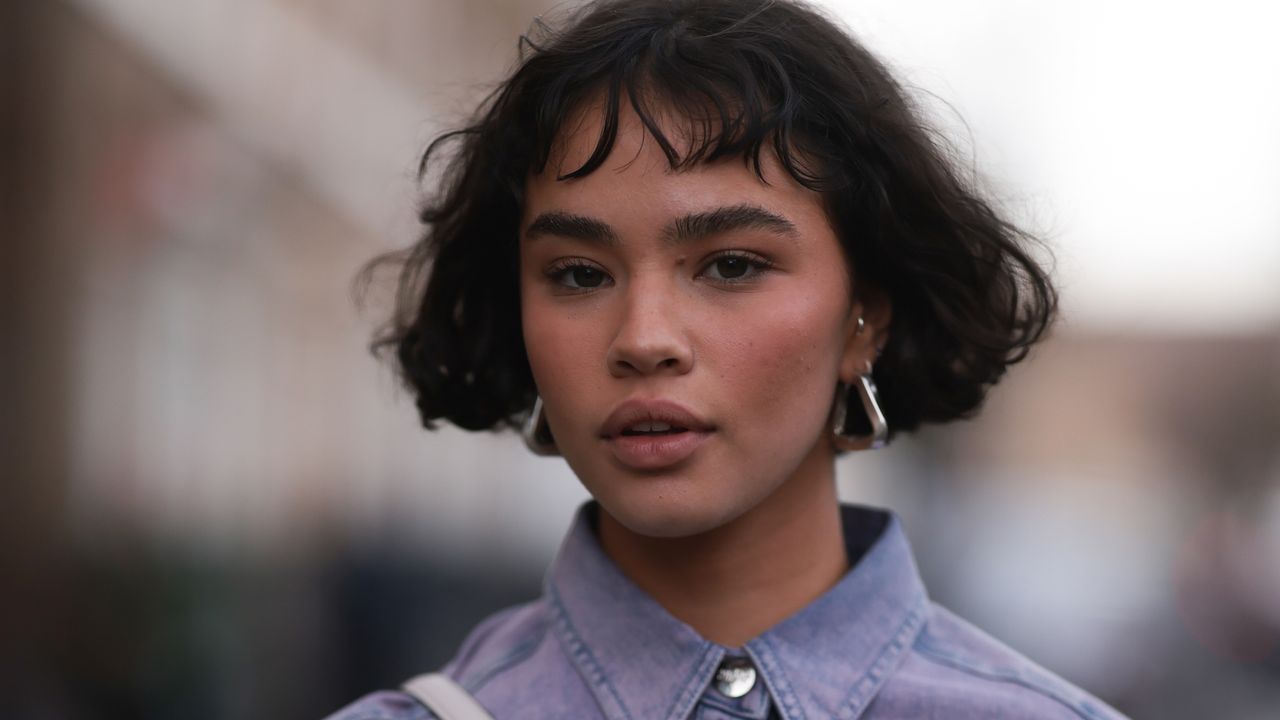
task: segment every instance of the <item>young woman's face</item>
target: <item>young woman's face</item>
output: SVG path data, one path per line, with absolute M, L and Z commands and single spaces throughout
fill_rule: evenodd
M 557 146 L 546 171 L 528 180 L 519 242 L 523 332 L 531 368 L 556 445 L 587 489 L 614 518 L 637 534 L 675 538 L 713 529 L 752 509 L 801 475 L 831 471 L 828 419 L 837 380 L 852 381 L 873 355 L 871 332 L 856 333 L 858 315 L 845 258 L 817 194 L 796 183 L 769 154 L 763 153 L 765 184 L 738 158 L 675 172 L 633 114 L 624 114 L 616 145 L 604 165 L 584 178 L 557 182 L 554 175 L 577 168 L 590 155 L 599 133 L 598 112 L 587 112 Z M 639 424 L 650 419 L 668 422 L 674 434 L 631 434 L 662 429 Z

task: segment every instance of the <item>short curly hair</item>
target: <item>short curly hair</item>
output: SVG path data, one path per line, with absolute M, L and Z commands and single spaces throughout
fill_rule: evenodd
M 773 151 L 794 180 L 821 194 L 855 279 L 885 293 L 892 307 L 891 331 L 873 372 L 890 429 L 897 432 L 973 415 L 989 388 L 1047 332 L 1056 313 L 1057 295 L 1047 273 L 1027 250 L 1034 238 L 1000 216 L 979 192 L 883 64 L 837 25 L 810 6 L 787 0 L 598 0 L 573 11 L 558 31 L 536 20 L 537 38 L 521 37 L 521 59 L 509 77 L 482 103 L 470 125 L 438 136 L 421 156 L 420 178 L 445 147 L 456 147 L 439 186 L 419 212 L 425 230 L 416 246 L 371 261 L 365 276 L 390 261 L 400 272 L 395 313 L 371 345 L 376 354 L 393 349 L 402 378 L 414 395 L 425 428 L 442 418 L 469 431 L 519 426 L 537 395 L 522 338 L 518 277 L 519 227 L 526 178 L 544 170 L 561 124 L 588 101 L 603 97 L 603 128 L 585 164 L 556 178 L 582 177 L 601 167 L 616 141 L 621 103 L 628 102 L 675 169 L 738 156 L 760 175 L 760 153 Z M 682 155 L 656 120 L 659 109 L 684 120 Z

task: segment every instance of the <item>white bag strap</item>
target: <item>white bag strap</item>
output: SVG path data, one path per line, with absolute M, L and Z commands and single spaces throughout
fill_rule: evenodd
M 435 713 L 440 720 L 493 720 L 492 716 L 463 688 L 443 673 L 434 672 L 417 676 L 404 683 L 402 689 Z

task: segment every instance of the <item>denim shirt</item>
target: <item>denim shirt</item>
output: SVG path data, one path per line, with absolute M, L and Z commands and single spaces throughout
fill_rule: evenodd
M 544 578 L 541 598 L 499 611 L 476 626 L 441 671 L 455 680 L 496 718 L 608 718 L 612 720 L 771 720 L 942 718 L 949 720 L 1015 718 L 1104 720 L 1123 717 L 1094 697 L 1064 681 L 928 599 L 898 517 L 887 511 L 847 504 L 840 507 L 846 549 L 852 566 L 839 582 L 802 609 L 737 649 L 706 640 L 634 584 L 603 552 L 595 530 L 598 504 L 591 499 L 579 507 L 564 542 Z M 436 716 L 400 691 L 378 691 L 333 714 L 328 720 L 427 720 Z M 748 691 L 721 692 L 720 665 L 749 663 L 755 678 Z M 751 671 L 738 675 L 746 685 Z

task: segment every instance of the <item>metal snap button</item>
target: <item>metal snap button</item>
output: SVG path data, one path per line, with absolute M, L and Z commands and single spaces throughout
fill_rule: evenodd
M 731 657 L 725 659 L 716 671 L 714 685 L 720 693 L 730 698 L 738 698 L 744 696 L 753 688 L 756 681 L 757 674 L 749 659 L 744 657 Z

